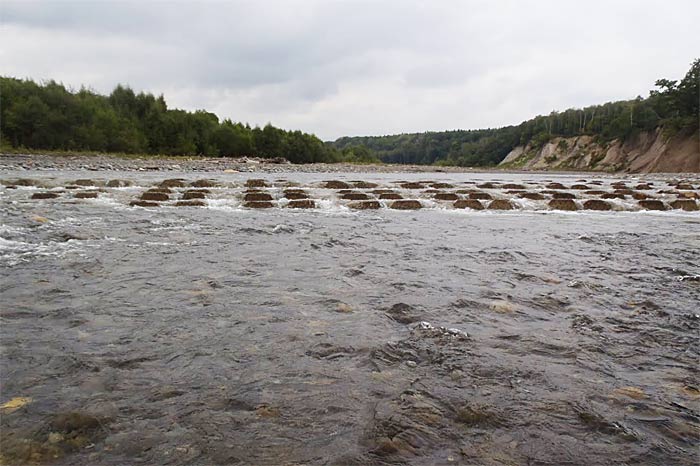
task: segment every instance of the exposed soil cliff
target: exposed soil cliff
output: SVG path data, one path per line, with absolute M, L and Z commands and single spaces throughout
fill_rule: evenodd
M 531 145 L 515 147 L 498 166 L 504 168 L 517 168 L 539 170 L 569 170 L 573 169 L 584 170 L 637 172 L 641 173 L 656 172 L 700 172 L 700 129 L 681 131 L 669 139 L 660 127 L 650 132 L 643 132 L 625 141 L 615 140 L 605 143 L 598 143 L 593 136 L 582 136 L 567 138 L 555 138 L 539 148 Z

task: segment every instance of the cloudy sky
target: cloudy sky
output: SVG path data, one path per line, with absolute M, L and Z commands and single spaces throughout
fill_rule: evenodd
M 482 128 L 514 124 L 549 111 L 647 95 L 657 77 L 681 78 L 700 52 L 700 2 L 693 0 L 648 1 L 644 0 L 535 0 L 355 1 L 275 0 L 186 2 L 46 1 L 0 1 L 0 73 L 4 75 L 39 80 L 54 79 L 74 88 L 84 85 L 106 94 L 118 83 L 165 96 L 169 106 L 193 110 L 203 108 L 225 118 L 262 125 L 268 122 L 287 129 L 301 129 L 329 140 L 344 135 L 372 135 L 433 130 Z

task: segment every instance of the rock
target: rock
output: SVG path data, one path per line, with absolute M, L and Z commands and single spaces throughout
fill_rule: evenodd
M 202 191 L 186 191 L 185 193 L 184 191 L 182 198 L 183 200 L 200 199 L 205 199 L 206 197 L 206 193 Z
M 331 180 L 325 182 L 324 187 L 327 189 L 349 189 L 353 187 L 349 184 L 345 182 L 337 180 Z
M 375 195 L 390 194 L 396 194 L 396 191 L 391 189 L 376 189 L 370 192 Z
M 73 184 L 79 186 L 96 186 L 96 182 L 90 179 L 80 179 L 74 181 Z
M 480 200 L 491 200 L 492 196 L 490 194 L 483 192 L 472 192 L 468 194 L 469 199 Z
M 351 306 L 345 303 L 340 302 L 342 303 L 338 303 L 335 309 L 335 312 L 342 313 L 349 313 L 353 312 L 353 310 Z
M 401 187 L 405 189 L 421 189 L 425 188 L 425 185 L 421 183 L 415 182 L 407 182 L 402 184 L 401 183 Z
M 353 181 L 352 183 L 356 188 L 363 189 L 371 189 L 376 187 L 379 186 L 375 183 L 363 181 Z
M 564 190 L 568 189 L 566 186 L 560 183 L 556 182 L 554 182 L 547 184 L 545 187 L 549 189 L 558 190 Z
M 34 193 L 31 197 L 31 199 L 54 199 L 59 197 L 59 194 L 54 192 L 37 192 L 39 193 Z
M 632 194 L 632 198 L 636 200 L 644 200 L 648 198 L 648 197 L 650 197 L 645 194 L 640 192 L 635 192 Z
M 518 197 L 533 200 L 541 200 L 545 199 L 545 196 L 539 193 L 526 192 L 518 194 Z
M 477 185 L 477 188 L 484 189 L 493 189 L 498 187 L 498 185 L 490 182 L 485 182 L 487 183 L 484 183 Z
M 273 199 L 271 195 L 267 193 L 259 192 L 250 192 L 246 194 L 245 193 L 243 200 L 247 202 L 268 201 L 272 201 Z
M 409 324 L 423 320 L 421 314 L 418 309 L 405 303 L 397 303 L 386 310 L 386 315 L 394 321 L 404 324 Z
M 585 191 L 584 194 L 594 196 L 599 196 L 606 193 L 602 190 L 587 190 L 589 191 Z
M 180 207 L 202 207 L 206 206 L 206 204 L 203 200 L 183 200 L 176 202 L 175 206 Z
M 291 200 L 295 200 L 308 199 L 308 194 L 302 190 L 293 190 L 289 189 L 283 191 L 284 197 Z
M 511 302 L 504 300 L 495 300 L 490 303 L 489 308 L 493 311 L 500 313 L 510 313 L 514 312 L 516 308 Z
M 452 193 L 436 193 L 433 198 L 436 200 L 453 201 L 458 200 L 459 198 L 458 194 Z
M 554 192 L 550 194 L 552 194 L 552 198 L 555 199 L 575 199 L 576 197 L 574 194 L 566 192 Z
M 684 192 L 678 192 L 677 196 L 689 199 L 700 199 L 700 194 L 696 192 L 691 191 L 688 191 Z
M 243 204 L 243 207 L 250 208 L 258 209 L 265 208 L 271 208 L 273 207 L 273 203 L 268 201 L 248 201 Z
M 548 204 L 551 209 L 557 210 L 570 211 L 574 211 L 578 210 L 578 207 L 574 201 L 570 199 L 552 199 Z
M 168 194 L 163 193 L 159 192 L 147 192 L 149 191 L 142 193 L 140 199 L 144 201 L 158 201 L 158 202 L 170 200 Z
M 348 204 L 349 208 L 357 210 L 368 210 L 379 209 L 381 206 L 379 202 L 375 200 L 369 200 L 367 201 L 362 201 L 352 202 Z
M 167 179 L 163 181 L 162 181 L 159 186 L 165 188 L 177 187 L 178 188 L 186 187 L 186 185 L 185 180 L 181 179 Z
M 635 192 L 633 190 L 628 188 L 623 188 L 625 189 L 616 189 L 614 190 L 614 194 L 627 195 L 631 195 Z
M 658 200 L 642 200 L 638 202 L 638 205 L 644 209 L 649 210 L 663 211 L 668 210 L 666 206 L 662 201 Z
M 611 210 L 611 206 L 608 202 L 601 200 L 595 199 L 584 201 L 583 208 L 587 210 L 591 210 L 606 211 Z
M 146 192 L 159 193 L 170 194 L 172 193 L 171 189 L 167 188 L 157 187 L 155 188 L 151 188 L 146 191 Z
M 396 200 L 389 205 L 390 209 L 403 210 L 414 210 L 421 209 L 422 207 L 421 203 L 416 200 Z
M 603 199 L 625 199 L 626 197 L 624 194 L 620 193 L 612 193 L 606 192 L 600 196 L 602 200 Z
M 263 179 L 248 179 L 245 184 L 246 187 L 251 188 L 256 188 L 267 187 L 269 186 L 267 182 Z
M 133 206 L 144 207 L 157 207 L 161 205 L 156 202 L 148 201 L 141 201 L 135 200 L 137 201 L 131 201 L 129 205 L 133 207 Z
M 341 198 L 345 200 L 366 200 L 369 198 L 367 194 L 358 192 L 349 192 L 342 194 Z
M 573 184 L 570 189 L 577 190 L 586 190 L 590 189 L 590 187 L 586 185 L 582 184 Z
M 523 185 L 519 184 L 508 183 L 510 184 L 504 184 L 502 187 L 502 189 L 511 189 L 520 190 L 524 190 L 527 188 Z
M 190 186 L 195 187 L 202 188 L 206 188 L 215 187 L 219 184 L 215 181 L 207 179 L 200 179 L 190 183 Z
M 316 207 L 316 204 L 314 200 L 308 199 L 303 199 L 301 200 L 294 200 L 290 201 L 287 205 L 288 208 L 294 208 L 311 209 Z
M 403 199 L 403 198 L 400 194 L 396 193 L 384 193 L 379 195 L 379 199 L 386 200 L 392 200 Z
M 692 185 L 688 183 L 678 183 L 677 185 L 676 183 L 675 189 L 682 190 L 692 190 L 694 189 Z
M 646 183 L 642 184 L 640 184 L 636 185 L 634 189 L 641 190 L 649 190 L 653 189 L 651 185 Z
M 435 182 L 437 183 L 433 183 L 430 185 L 432 188 L 441 189 L 450 189 L 455 187 L 452 184 L 440 182 Z
M 99 193 L 95 192 L 78 192 L 74 194 L 74 198 L 82 199 L 97 198 Z
M 454 202 L 453 207 L 459 209 L 463 209 L 467 208 L 475 210 L 483 210 L 484 208 L 482 204 L 479 200 L 473 199 L 461 199 L 463 200 L 458 200 Z
M 514 207 L 511 201 L 503 199 L 498 199 L 491 201 L 488 206 L 489 211 L 490 210 L 512 210 Z
M 697 203 L 693 200 L 680 199 L 670 202 L 670 206 L 674 209 L 681 209 L 685 211 L 697 211 L 698 207 Z
M 106 185 L 107 187 L 114 188 L 130 186 L 131 186 L 133 182 L 125 180 L 113 179 L 114 180 L 109 180 L 107 184 Z

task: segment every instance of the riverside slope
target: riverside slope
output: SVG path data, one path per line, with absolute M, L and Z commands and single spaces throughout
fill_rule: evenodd
M 554 138 L 540 148 L 534 147 L 530 144 L 514 148 L 498 166 L 502 168 L 513 168 L 537 170 L 575 170 L 620 171 L 635 173 L 700 173 L 700 130 L 681 132 L 670 138 L 665 137 L 660 127 L 653 131 L 640 133 L 624 142 L 618 139 L 605 143 L 596 142 L 594 137 L 586 135 L 566 138 Z

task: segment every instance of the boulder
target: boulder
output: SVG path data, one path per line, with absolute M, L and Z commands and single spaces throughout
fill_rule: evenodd
M 97 198 L 98 196 L 98 192 L 78 192 L 74 194 L 74 197 L 78 199 L 84 199 Z
M 475 210 L 483 210 L 484 208 L 482 204 L 479 200 L 473 199 L 461 199 L 463 200 L 458 200 L 454 202 L 453 207 L 459 209 L 465 209 L 467 208 Z
M 308 199 L 302 199 L 298 200 L 291 200 L 287 205 L 288 208 L 292 208 L 311 209 L 316 207 L 316 203 L 314 200 Z
M 586 190 L 590 189 L 590 187 L 584 184 L 573 184 L 570 189 L 575 190 Z
M 623 194 L 619 193 L 611 193 L 607 192 L 599 196 L 603 199 L 624 199 L 627 197 Z
M 658 200 L 639 200 L 638 205 L 642 208 L 648 210 L 652 210 L 663 211 L 668 210 L 666 206 L 662 201 Z
M 560 183 L 556 182 L 554 182 L 547 184 L 545 187 L 549 189 L 556 190 L 564 190 L 568 189 L 566 186 Z
M 201 207 L 206 206 L 206 204 L 203 200 L 183 200 L 176 202 L 175 206 L 180 207 Z
M 588 195 L 592 195 L 599 196 L 606 193 L 602 190 L 589 190 L 584 192 L 584 194 Z
M 250 192 L 245 194 L 243 200 L 247 202 L 273 201 L 273 199 L 271 195 L 267 193 L 261 192 Z
M 556 210 L 570 211 L 574 211 L 578 210 L 578 206 L 573 200 L 569 199 L 552 199 L 548 204 L 551 209 Z
M 90 179 L 78 179 L 73 182 L 74 185 L 81 186 L 95 186 L 97 185 L 95 181 Z
M 178 188 L 187 187 L 186 183 L 184 179 L 167 179 L 163 181 L 162 181 L 159 186 L 165 188 L 171 188 L 173 187 Z
M 511 201 L 504 199 L 498 199 L 491 201 L 488 206 L 489 211 L 490 210 L 512 210 L 514 207 Z
M 642 183 L 644 184 L 639 184 L 635 186 L 635 189 L 640 190 L 649 190 L 653 189 L 651 185 L 647 183 Z
M 112 188 L 131 186 L 133 182 L 126 180 L 112 179 L 114 180 L 109 180 L 106 186 Z
M 526 192 L 518 194 L 518 197 L 533 200 L 541 200 L 545 199 L 545 196 L 539 193 L 529 192 Z
M 698 204 L 694 200 L 686 199 L 678 199 L 670 202 L 670 206 L 674 209 L 681 209 L 685 211 L 698 211 Z
M 379 199 L 386 200 L 392 200 L 403 199 L 403 198 L 400 194 L 396 193 L 384 193 L 379 195 Z
M 308 199 L 308 194 L 303 191 L 299 190 L 285 190 L 283 193 L 285 198 L 292 200 L 299 200 Z
M 414 210 L 421 209 L 422 207 L 421 203 L 416 200 L 396 200 L 389 205 L 390 208 L 398 210 Z
M 243 207 L 250 208 L 259 209 L 270 208 L 274 207 L 273 203 L 269 201 L 248 201 L 243 204 Z
M 131 201 L 129 205 L 133 207 L 133 206 L 144 207 L 157 207 L 160 205 L 156 202 L 139 200 L 134 200 L 136 201 Z
M 401 183 L 401 187 L 405 189 L 421 189 L 425 188 L 425 185 L 421 183 L 415 182 L 407 182 L 402 184 Z
M 170 200 L 168 194 L 163 193 L 159 192 L 151 192 L 147 191 L 147 192 L 142 193 L 140 199 L 144 201 L 156 201 L 158 202 Z
M 369 199 L 368 195 L 364 193 L 358 192 L 347 192 L 349 193 L 342 194 L 341 198 L 345 200 L 365 200 Z
M 627 188 L 620 189 L 622 188 L 616 188 L 614 191 L 615 194 L 630 195 L 631 195 L 635 192 L 631 189 Z
M 524 185 L 512 183 L 507 183 L 509 184 L 504 184 L 502 187 L 502 189 L 510 189 L 521 190 L 525 190 L 526 188 Z
M 352 186 L 346 182 L 335 180 L 325 181 L 324 187 L 327 189 L 348 189 L 352 188 Z
M 356 210 L 370 210 L 379 209 L 381 206 L 379 202 L 375 200 L 368 200 L 366 201 L 357 201 L 349 203 L 347 207 Z
M 421 321 L 422 319 L 421 312 L 414 307 L 405 303 L 397 303 L 386 310 L 386 315 L 391 319 L 399 323 L 408 324 Z
M 491 200 L 492 196 L 490 194 L 483 192 L 472 192 L 468 194 L 469 199 L 480 200 Z
M 678 183 L 677 185 L 676 183 L 675 189 L 680 190 L 692 190 L 694 189 L 692 185 L 688 183 Z
M 639 192 L 633 192 L 632 197 L 633 199 L 638 200 L 644 200 L 648 198 L 649 196 L 643 193 Z
M 376 187 L 379 186 L 375 183 L 363 181 L 352 181 L 351 183 L 353 184 L 355 188 L 364 189 L 371 189 Z
M 447 189 L 454 188 L 454 186 L 453 185 L 448 183 L 436 182 L 437 183 L 433 183 L 430 185 L 432 188 L 441 189 Z
M 192 187 L 202 188 L 206 188 L 215 187 L 219 184 L 215 181 L 207 179 L 201 179 L 195 181 L 189 184 Z
M 146 192 L 159 193 L 170 194 L 173 192 L 168 188 L 151 188 L 146 191 Z
M 583 209 L 590 210 L 607 211 L 612 209 L 611 205 L 607 202 L 602 200 L 596 199 L 592 199 L 590 200 L 586 200 L 583 205 Z
M 454 201 L 459 199 L 458 195 L 454 193 L 436 193 L 433 198 L 436 200 L 450 201 Z
M 31 198 L 32 199 L 51 199 L 58 198 L 60 194 L 53 192 L 37 192 L 39 193 L 34 193 Z
M 572 193 L 564 192 L 553 192 L 552 194 L 552 198 L 555 199 L 575 199 L 576 195 Z
M 182 199 L 184 200 L 201 199 L 205 199 L 206 197 L 206 193 L 202 191 L 200 191 L 190 190 L 183 193 Z
M 491 189 L 498 188 L 498 186 L 500 185 L 489 182 L 484 183 L 480 184 L 479 185 L 478 183 L 477 188 L 484 189 Z
M 263 179 L 249 179 L 245 182 L 245 186 L 249 188 L 253 188 L 268 187 L 268 183 Z

